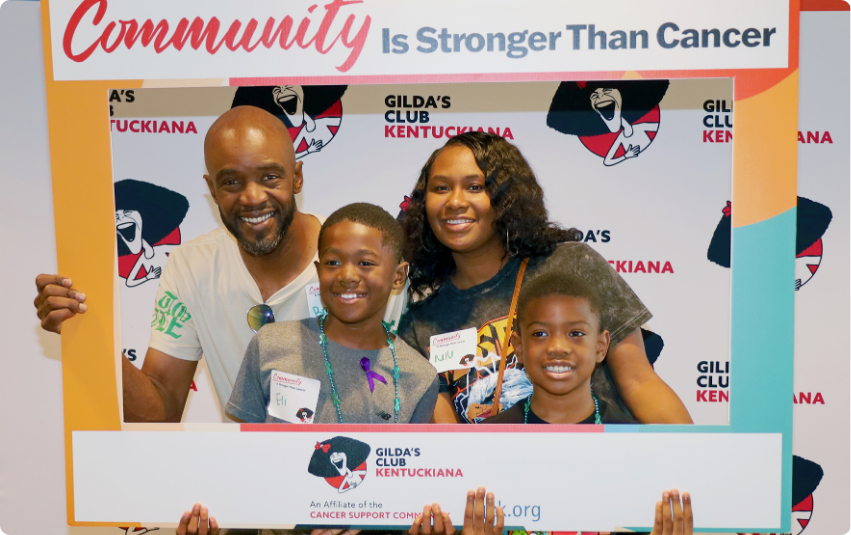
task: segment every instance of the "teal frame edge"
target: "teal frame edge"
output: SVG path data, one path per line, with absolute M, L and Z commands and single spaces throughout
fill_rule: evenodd
M 795 294 L 794 284 L 797 211 L 796 207 L 764 221 L 732 229 L 731 274 L 731 367 L 730 426 L 689 426 L 645 425 L 627 426 L 634 432 L 721 433 L 781 433 L 783 454 L 781 501 L 783 514 L 779 533 L 791 533 L 793 405 L 788 398 L 794 391 L 794 316 Z M 695 529 L 694 532 L 742 532 L 744 528 L 734 529 Z M 652 526 L 628 527 L 633 531 L 650 531 Z M 747 529 L 747 532 L 774 532 L 779 530 Z M 606 432 L 613 432 L 615 426 L 606 426 Z

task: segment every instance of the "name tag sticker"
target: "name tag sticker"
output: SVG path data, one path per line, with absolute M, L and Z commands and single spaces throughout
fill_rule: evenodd
M 317 317 L 318 314 L 324 307 L 321 300 L 319 284 L 317 283 L 305 285 L 305 290 L 307 298 L 307 302 L 309 311 L 309 317 L 313 318 Z
M 477 350 L 477 331 L 474 327 L 464 330 L 441 334 L 430 337 L 429 350 L 431 363 L 436 369 L 438 373 L 454 370 L 469 369 L 475 365 Z
M 317 405 L 321 381 L 273 370 L 271 374 L 270 389 L 270 400 L 267 412 L 272 416 L 289 423 L 312 423 Z

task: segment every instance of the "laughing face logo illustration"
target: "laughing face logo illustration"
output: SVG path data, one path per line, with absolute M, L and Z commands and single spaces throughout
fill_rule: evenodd
M 348 86 L 315 86 L 283 85 L 276 86 L 240 87 L 235 94 L 232 106 L 249 105 L 261 108 L 276 116 L 284 122 L 292 139 L 297 159 L 303 158 L 309 154 L 322 151 L 336 135 L 342 123 L 342 106 L 341 99 Z
M 604 165 L 611 166 L 636 157 L 645 151 L 654 140 L 659 130 L 660 120 L 659 104 L 667 91 L 669 84 L 667 80 L 614 80 L 593 82 L 562 82 L 554 95 L 547 117 L 547 126 L 564 134 L 577 136 L 586 148 L 604 159 Z
M 115 182 L 115 221 L 118 245 L 118 256 L 119 276 L 124 279 L 127 287 L 134 287 L 160 277 L 170 251 L 181 242 L 180 225 L 185 217 L 189 206 L 187 199 L 182 195 L 157 185 L 130 179 Z
M 821 465 L 793 454 L 792 473 L 792 510 L 791 535 L 800 535 L 807 527 L 811 521 L 814 510 L 814 503 L 813 494 L 822 480 L 824 473 Z M 742 533 L 738 535 L 751 535 Z
M 308 472 L 315 476 L 323 478 L 341 494 L 361 485 L 367 473 L 367 459 L 371 450 L 370 446 L 365 443 L 346 437 L 338 436 L 325 441 L 316 443 L 308 468 Z
M 799 196 L 797 207 L 796 260 L 795 279 L 795 290 L 799 290 L 813 278 L 820 267 L 823 254 L 823 243 L 822 238 L 832 219 L 832 212 L 827 206 Z M 723 267 L 730 268 L 731 226 L 731 219 L 732 207 L 729 201 L 722 211 L 723 215 L 716 228 L 706 255 L 709 260 Z

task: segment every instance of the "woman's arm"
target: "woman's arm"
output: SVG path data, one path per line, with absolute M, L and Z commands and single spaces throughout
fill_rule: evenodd
M 443 392 L 438 395 L 432 419 L 432 423 L 461 423 L 461 422 L 456 413 L 452 402 L 449 393 Z
M 693 422 L 685 406 L 676 394 L 654 371 L 647 358 L 640 329 L 636 329 L 615 347 L 609 349 L 607 360 L 620 395 L 633 415 L 642 423 L 689 424 Z

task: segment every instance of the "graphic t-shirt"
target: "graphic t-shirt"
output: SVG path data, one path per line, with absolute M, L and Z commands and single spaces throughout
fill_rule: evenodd
M 250 308 L 264 302 L 259 288 L 243 262 L 237 241 L 225 228 L 221 227 L 173 249 L 160 279 L 152 320 L 149 346 L 170 356 L 184 360 L 199 360 L 205 355 L 211 379 L 217 394 L 223 422 L 233 422 L 223 413 L 247 347 L 254 333 L 247 323 L 247 313 Z M 308 318 L 312 315 L 305 287 L 319 283 L 312 261 L 294 280 L 264 301 L 272 308 L 276 322 Z M 394 295 L 390 298 L 385 319 L 394 325 L 404 307 L 404 295 Z M 324 217 L 312 216 L 323 222 Z
M 318 319 L 310 319 L 277 323 L 265 326 L 254 336 L 249 344 L 226 409 L 228 413 L 248 423 L 286 423 L 268 413 L 272 372 L 276 371 L 321 381 L 313 422 L 318 423 L 339 423 L 327 374 L 323 350 L 319 343 Z M 393 374 L 393 357 L 389 348 L 378 350 L 359 350 L 346 347 L 327 339 L 328 357 L 332 367 L 344 423 L 393 423 L 395 392 Z M 400 404 L 399 423 L 427 423 L 431 420 L 438 393 L 438 382 L 435 369 L 398 336 L 394 344 L 400 373 L 398 384 Z M 370 390 L 366 373 L 359 363 L 363 357 L 369 359 L 369 369 L 381 375 L 386 381 L 373 380 L 374 390 Z
M 473 368 L 441 374 L 441 391 L 449 393 L 456 411 L 466 422 L 479 423 L 489 416 L 497 379 L 502 342 L 506 334 L 508 314 L 521 259 L 515 256 L 490 280 L 468 289 L 460 290 L 449 280 L 426 299 L 412 305 L 402 319 L 398 333 L 406 342 L 427 358 L 430 336 L 475 327 L 478 332 L 477 357 Z M 602 300 L 601 326 L 612 334 L 610 348 L 615 346 L 653 316 L 610 264 L 590 246 L 577 242 L 561 243 L 549 256 L 531 257 L 524 278 L 524 284 L 543 274 L 554 270 L 581 278 L 597 289 Z M 505 409 L 530 396 L 533 388 L 524 372 L 518 368 L 513 348 L 508 345 L 503 386 L 500 402 Z

